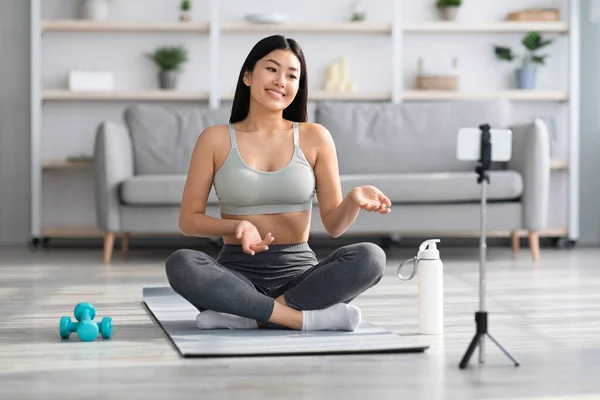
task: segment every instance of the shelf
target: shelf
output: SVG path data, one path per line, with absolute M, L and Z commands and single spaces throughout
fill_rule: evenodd
M 568 100 L 568 93 L 565 91 L 527 90 L 510 90 L 492 91 L 472 92 L 450 91 L 422 90 L 407 90 L 404 94 L 404 100 L 478 100 L 494 98 L 506 98 L 515 101 L 564 101 Z
M 359 100 L 368 101 L 387 100 L 391 100 L 391 92 L 387 91 L 363 92 L 331 92 L 320 90 L 315 90 L 309 93 L 310 100 Z
M 47 20 L 42 22 L 42 30 L 47 31 L 80 32 L 197 32 L 208 33 L 209 29 L 209 24 L 205 22 L 132 22 L 106 21 L 68 20 Z
M 97 92 L 75 92 L 67 90 L 44 90 L 41 99 L 49 101 L 207 101 L 209 97 L 209 92 L 188 92 L 173 90 L 127 91 Z M 507 98 L 514 101 L 568 101 L 568 93 L 564 91 L 526 90 L 513 90 L 480 92 L 443 91 L 427 90 L 407 90 L 403 96 L 404 100 L 410 101 L 461 100 L 478 100 L 496 98 Z M 385 91 L 363 92 L 329 92 L 321 90 L 312 90 L 309 95 L 311 101 L 322 100 L 352 100 L 375 101 L 391 101 L 391 92 Z M 221 96 L 221 100 L 233 100 L 233 93 L 226 93 Z
M 209 98 L 208 92 L 188 92 L 173 90 L 128 91 L 92 92 L 77 92 L 66 90 L 46 90 L 42 92 L 42 100 L 67 101 L 97 101 L 101 100 L 106 101 L 203 101 Z
M 500 33 L 537 31 L 546 32 L 565 33 L 569 31 L 569 24 L 561 21 L 551 22 L 495 21 L 474 23 L 463 21 L 427 21 L 423 22 L 406 22 L 403 27 L 406 33 L 434 33 L 438 32 L 453 33 Z M 115 21 L 61 20 L 47 20 L 42 22 L 42 30 L 47 31 L 80 32 L 187 32 L 209 33 L 209 22 L 137 22 Z M 221 31 L 226 32 L 264 32 L 275 31 L 283 33 L 367 33 L 390 34 L 392 30 L 392 24 L 388 22 L 291 22 L 280 24 L 255 24 L 243 21 L 230 21 L 220 23 Z
M 91 162 L 72 162 L 64 160 L 46 160 L 42 162 L 42 168 L 45 170 L 52 170 L 75 169 L 84 169 L 89 168 L 94 164 Z
M 392 23 L 384 22 L 293 22 L 279 24 L 257 24 L 241 21 L 233 21 L 231 22 L 221 22 L 221 30 L 224 32 L 270 32 L 274 31 L 284 33 L 375 33 L 388 34 L 392 32 Z
M 309 90 L 309 101 L 329 100 L 368 101 L 387 101 L 391 100 L 391 92 L 387 91 L 360 92 L 330 92 L 322 90 Z M 225 101 L 229 101 L 233 100 L 234 95 L 233 91 L 222 95 L 220 99 Z
M 459 21 L 454 22 L 440 21 L 434 21 L 432 22 L 408 22 L 404 24 L 404 31 L 408 33 L 434 33 L 438 32 L 451 33 L 498 33 L 523 32 L 535 31 L 546 32 L 565 33 L 569 31 L 569 25 L 565 22 L 542 22 L 500 21 L 495 21 L 475 23 Z

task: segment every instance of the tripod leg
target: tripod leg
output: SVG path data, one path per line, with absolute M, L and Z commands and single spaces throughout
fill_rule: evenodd
M 465 369 L 469 361 L 469 360 L 474 352 L 480 339 L 480 334 L 476 333 L 473 338 L 470 344 L 459 365 L 460 370 L 461 369 Z
M 504 354 L 512 360 L 516 367 L 520 365 L 518 361 L 497 341 L 488 333 L 485 334 L 500 348 L 500 349 Z

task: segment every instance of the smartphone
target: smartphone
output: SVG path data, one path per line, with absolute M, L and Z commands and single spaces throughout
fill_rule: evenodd
M 480 159 L 481 131 L 479 128 L 467 128 L 465 127 L 458 130 L 457 145 L 457 151 L 456 155 L 458 160 L 465 161 L 477 161 Z M 490 133 L 492 152 L 492 161 L 504 162 L 511 160 L 512 150 L 512 131 L 509 129 L 490 129 Z

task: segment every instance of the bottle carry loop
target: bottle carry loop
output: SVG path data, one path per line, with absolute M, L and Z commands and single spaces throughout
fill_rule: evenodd
M 436 243 L 440 242 L 440 239 L 431 239 L 423 241 L 419 247 L 419 251 L 417 255 L 411 259 L 406 260 L 400 264 L 397 270 L 397 275 L 400 280 L 407 281 L 411 280 L 417 274 L 417 269 L 418 261 L 422 259 L 439 259 L 439 251 L 437 250 Z M 413 269 L 409 277 L 405 277 L 401 274 L 401 270 L 408 262 L 413 262 Z
M 407 281 L 411 280 L 416 274 L 417 270 L 418 256 L 417 258 L 416 256 L 411 259 L 406 260 L 401 263 L 397 270 L 397 274 L 400 280 Z M 412 261 L 413 263 L 413 268 L 411 274 L 408 278 L 402 276 L 401 271 L 404 265 Z

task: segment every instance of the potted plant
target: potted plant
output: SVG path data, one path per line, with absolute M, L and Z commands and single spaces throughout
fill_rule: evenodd
M 362 2 L 362 0 L 353 0 L 352 5 L 352 9 L 351 16 L 350 20 L 353 22 L 360 22 L 365 20 L 366 18 L 366 11 Z
M 190 21 L 191 19 L 191 0 L 183 0 L 181 1 L 180 10 L 180 21 L 184 22 L 186 21 Z
M 184 47 L 178 46 L 165 46 L 156 49 L 153 53 L 148 53 L 147 57 L 153 61 L 159 68 L 159 72 L 158 76 L 159 80 L 159 87 L 162 89 L 176 89 L 179 74 L 182 64 L 188 61 L 188 52 Z
M 436 5 L 439 11 L 442 18 L 446 20 L 455 20 L 458 14 L 458 10 L 462 3 L 462 0 L 437 0 Z
M 538 66 L 545 65 L 545 61 L 548 56 L 547 54 L 542 54 L 536 53 L 541 49 L 551 44 L 552 40 L 543 38 L 539 32 L 533 31 L 526 34 L 521 42 L 526 50 L 521 60 L 521 65 L 517 68 L 516 73 L 517 88 L 522 89 L 534 89 Z M 494 50 L 495 54 L 499 60 L 510 62 L 517 58 L 510 48 L 502 46 L 494 46 Z

